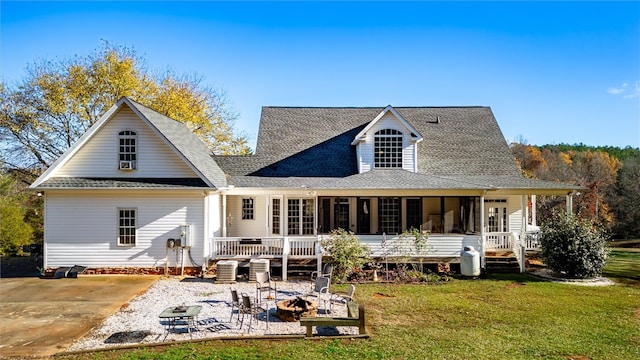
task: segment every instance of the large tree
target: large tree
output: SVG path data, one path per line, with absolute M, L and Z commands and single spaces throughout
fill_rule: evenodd
M 87 56 L 78 56 L 68 59 L 53 61 L 40 60 L 28 67 L 27 76 L 16 84 L 7 84 L 3 82 L 0 86 L 0 152 L 9 167 L 32 169 L 35 175 L 48 166 L 68 148 L 110 107 L 122 96 L 127 96 L 159 112 L 184 123 L 205 141 L 215 154 L 246 154 L 250 152 L 245 136 L 233 135 L 232 126 L 237 116 L 230 106 L 224 92 L 206 86 L 198 76 L 179 76 L 169 71 L 156 75 L 146 69 L 145 63 L 133 49 L 105 44 L 102 48 Z
M 618 174 L 617 191 L 616 201 L 614 203 L 616 215 L 618 221 L 616 229 L 617 235 L 622 238 L 633 237 L 640 237 L 640 157 L 636 157 L 625 161 Z

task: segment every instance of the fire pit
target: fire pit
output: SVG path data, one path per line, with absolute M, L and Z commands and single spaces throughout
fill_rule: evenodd
M 301 317 L 315 317 L 317 314 L 318 306 L 317 302 L 306 300 L 300 297 L 296 297 L 295 299 L 283 300 L 276 303 L 277 310 L 276 314 L 279 319 L 286 322 L 290 322 L 299 321 Z

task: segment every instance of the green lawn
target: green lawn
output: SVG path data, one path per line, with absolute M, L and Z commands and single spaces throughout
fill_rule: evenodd
M 621 282 L 628 283 L 632 285 L 640 286 L 640 248 L 612 248 L 605 268 L 602 275 L 616 279 Z
M 453 279 L 440 285 L 397 285 L 375 284 L 358 285 L 357 297 L 366 307 L 370 339 L 342 340 L 335 339 L 270 341 L 266 340 L 212 341 L 207 342 L 136 350 L 106 352 L 65 358 L 72 359 L 432 359 L 635 359 L 640 358 L 640 281 L 637 277 L 637 257 L 612 253 L 612 262 L 607 271 L 620 273 L 626 284 L 606 287 L 593 287 L 545 282 L 526 275 L 499 275 L 490 279 L 474 280 Z M 345 291 L 347 285 L 335 287 Z

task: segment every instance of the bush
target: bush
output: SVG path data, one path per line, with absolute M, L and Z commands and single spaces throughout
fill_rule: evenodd
M 333 273 L 332 278 L 337 282 L 344 282 L 352 272 L 360 270 L 363 265 L 371 261 L 370 256 L 370 250 L 367 246 L 360 243 L 358 237 L 352 232 L 341 229 L 331 230 L 330 237 L 322 240 L 321 243 L 324 252 L 324 256 L 328 257 L 327 263 L 333 265 Z
M 583 220 L 574 215 L 569 215 L 561 212 L 554 214 L 550 220 L 541 226 L 541 246 L 543 259 L 551 271 L 573 278 L 588 278 L 600 275 L 605 264 L 608 255 L 607 244 L 608 239 L 604 231 L 599 229 L 587 220 Z
M 30 243 L 32 238 L 33 230 L 29 224 L 24 221 L 25 211 L 18 202 L 2 199 L 0 202 L 0 252 L 4 255 L 15 255 L 21 252 L 22 246 Z

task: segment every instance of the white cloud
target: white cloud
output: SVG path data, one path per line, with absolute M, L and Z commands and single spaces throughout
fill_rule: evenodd
M 640 97 L 640 83 L 638 82 L 630 86 L 627 82 L 618 87 L 611 87 L 606 91 L 612 95 L 621 95 L 625 99 L 635 98 Z
M 630 93 L 623 96 L 623 98 L 627 99 L 640 97 L 640 83 L 636 82 L 631 88 L 631 89 Z
M 614 87 L 609 88 L 607 91 L 609 94 L 616 95 L 624 93 L 627 89 L 628 87 L 628 83 L 623 83 L 621 87 L 614 88 Z

